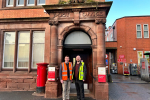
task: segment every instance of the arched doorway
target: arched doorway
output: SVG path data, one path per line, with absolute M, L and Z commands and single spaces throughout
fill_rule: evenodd
M 80 55 L 82 60 L 85 64 L 87 68 L 87 75 L 86 80 L 84 84 L 84 88 L 86 93 L 92 92 L 93 88 L 93 79 L 92 77 L 93 73 L 92 58 L 92 46 L 91 48 L 92 42 L 90 37 L 86 32 L 82 31 L 73 31 L 71 32 L 65 36 L 63 43 L 63 58 L 64 58 L 65 55 L 68 55 L 70 57 L 70 61 L 74 64 L 75 63 L 75 59 L 77 55 Z M 75 91 L 75 87 L 74 83 L 72 84 L 71 85 L 71 93 L 74 93 Z M 61 60 L 65 61 L 64 60 L 64 59 Z

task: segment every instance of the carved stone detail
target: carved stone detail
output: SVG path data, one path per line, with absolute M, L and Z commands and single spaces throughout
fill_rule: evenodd
M 105 16 L 105 13 L 102 11 L 98 11 L 94 12 L 82 12 L 81 11 L 80 16 L 84 18 L 89 17 L 100 17 Z
M 80 24 L 80 20 L 74 20 L 74 24 L 77 25 L 79 25 Z
M 60 18 L 61 17 L 69 17 L 69 13 L 54 13 L 54 19 L 56 17 Z
M 97 18 L 96 20 L 95 18 L 95 23 L 98 24 L 102 23 L 103 24 L 107 23 L 106 22 L 106 18 Z
M 58 25 L 58 20 L 49 20 L 49 25 Z

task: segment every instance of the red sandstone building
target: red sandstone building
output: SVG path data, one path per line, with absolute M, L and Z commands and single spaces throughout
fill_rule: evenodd
M 123 74 L 123 69 L 122 65 L 118 61 L 120 55 L 124 55 L 124 58 L 122 59 L 126 59 L 126 63 L 134 63 L 139 64 L 140 62 L 140 58 L 149 58 L 149 56 L 145 56 L 144 53 L 150 51 L 150 40 L 149 35 L 150 27 L 149 29 L 150 21 L 150 16 L 131 16 L 127 17 L 124 17 L 117 19 L 111 27 L 109 27 L 107 33 L 105 34 L 106 46 L 106 51 L 107 53 L 111 52 L 112 54 L 111 59 L 113 60 L 110 62 L 115 63 L 117 63 L 118 69 L 118 74 Z
M 29 91 L 36 90 L 37 67 L 35 63 L 44 62 L 49 63 L 50 67 L 56 67 L 56 82 L 51 82 L 47 81 L 46 83 L 45 98 L 56 98 L 61 96 L 61 84 L 59 80 L 58 73 L 60 63 L 62 62 L 65 55 L 69 55 L 72 62 L 76 55 L 81 55 L 82 60 L 84 61 L 87 67 L 88 72 L 87 79 L 85 83 L 87 87 L 86 88 L 90 91 L 90 95 L 94 98 L 98 99 L 108 100 L 108 83 L 99 83 L 97 79 L 98 77 L 98 67 L 105 67 L 105 28 L 106 18 L 112 3 L 113 2 L 105 2 L 105 0 L 94 0 L 97 2 L 87 3 L 89 2 L 81 3 L 85 0 L 80 0 L 74 3 L 75 2 L 68 3 L 68 0 L 63 0 L 66 2 L 58 2 L 61 0 L 1 0 L 0 3 L 0 91 Z M 93 79 L 95 76 L 96 80 Z

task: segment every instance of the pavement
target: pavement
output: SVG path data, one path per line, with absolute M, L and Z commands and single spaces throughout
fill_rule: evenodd
M 126 76 L 113 74 L 111 75 L 112 77 L 112 81 L 114 82 L 110 83 L 109 84 L 109 100 L 150 100 L 150 83 L 143 81 L 137 76 Z
M 109 84 L 109 100 L 150 100 L 150 83 L 148 82 L 143 81 L 137 76 L 126 76 L 114 74 L 110 75 L 112 76 L 112 81 L 114 82 L 110 83 Z M 15 91 L 13 92 L 0 92 L 0 100 L 62 100 L 62 98 L 54 99 L 46 99 L 42 96 L 34 96 L 32 95 L 34 91 Z M 76 96 L 71 96 L 70 100 L 77 100 Z M 86 97 L 85 100 L 94 100 L 94 99 Z
M 33 91 L 15 91 L 11 92 L 0 92 L 0 100 L 62 100 L 62 98 L 54 99 L 47 99 L 42 96 L 35 96 L 31 95 L 35 92 Z M 71 96 L 70 100 L 77 100 L 77 97 Z M 86 97 L 85 100 L 96 100 L 89 97 Z

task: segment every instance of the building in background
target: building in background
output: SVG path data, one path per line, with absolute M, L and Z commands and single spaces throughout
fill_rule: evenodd
M 94 2 L 89 0 L 85 0 L 85 4 L 83 0 L 69 0 L 0 0 L 0 91 L 31 91 L 36 90 L 37 67 L 36 63 L 43 62 L 49 63 L 49 67 L 55 67 L 56 69 L 55 82 L 51 82 L 47 81 L 46 85 L 45 98 L 56 98 L 61 95 L 61 84 L 59 80 L 58 74 L 59 66 L 64 59 L 65 54 L 70 56 L 71 63 L 76 56 L 76 55 L 80 55 L 82 59 L 85 63 L 87 67 L 87 79 L 85 83 L 86 88 L 92 96 L 94 98 L 98 99 L 108 100 L 108 82 L 102 84 L 98 82 L 98 67 L 105 67 L 105 34 L 104 30 L 105 28 L 106 18 L 110 9 L 112 2 L 105 2 L 105 0 L 94 0 Z
M 111 58 L 112 63 L 117 63 L 118 69 L 118 74 L 123 74 L 123 71 L 122 62 L 127 63 L 135 63 L 139 65 L 141 57 L 142 58 L 149 58 L 149 56 L 145 56 L 144 53 L 149 52 L 150 52 L 150 40 L 149 36 L 150 26 L 149 28 L 150 22 L 150 16 L 127 16 L 129 17 L 124 17 L 117 19 L 116 20 L 112 26 L 108 28 L 107 33 L 105 33 L 106 52 L 109 53 L 110 51 L 112 55 Z M 115 53 L 112 52 L 116 51 L 115 52 Z M 120 58 L 121 57 L 123 58 Z

